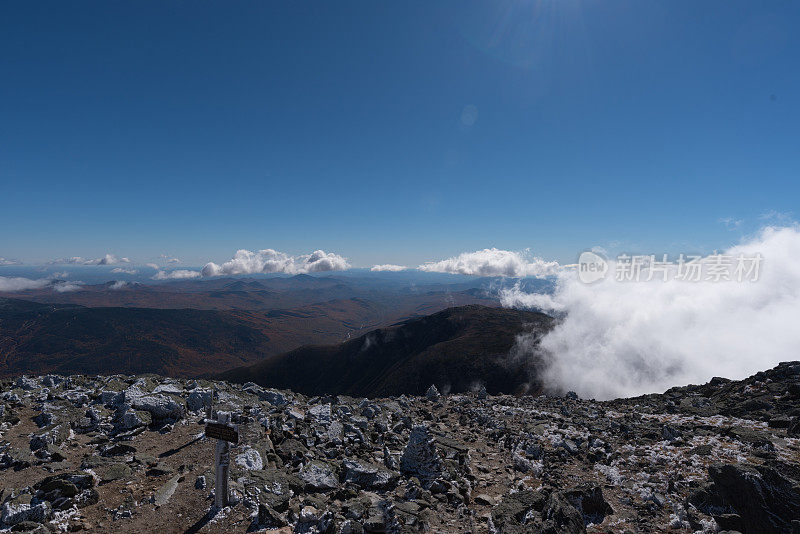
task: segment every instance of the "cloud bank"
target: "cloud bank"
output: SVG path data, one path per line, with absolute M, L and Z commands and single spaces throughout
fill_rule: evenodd
M 155 275 L 151 277 L 154 280 L 183 280 L 188 279 L 199 278 L 202 274 L 198 271 L 186 270 L 182 270 L 164 271 L 158 270 Z
M 52 264 L 90 265 L 112 265 L 120 263 L 130 263 L 130 259 L 126 257 L 119 258 L 113 254 L 105 254 L 102 258 L 88 259 L 79 256 L 55 259 L 48 263 Z
M 382 264 L 380 265 L 376 265 L 372 266 L 370 270 L 376 272 L 381 272 L 385 271 L 392 272 L 397 272 L 409 269 L 408 267 L 400 265 L 388 264 Z
M 77 282 L 53 281 L 52 277 L 37 279 L 32 279 L 21 277 L 4 277 L 0 276 L 0 292 L 14 292 L 46 288 L 48 287 L 55 291 L 60 293 L 74 291 L 80 289 L 81 282 Z M 58 275 L 64 273 L 54 273 Z
M 0 292 L 11 292 L 22 291 L 32 289 L 38 289 L 45 287 L 51 283 L 51 280 L 47 279 L 31 279 L 20 277 L 0 277 Z
M 20 261 L 13 259 L 9 259 L 2 257 L 0 257 L 0 266 L 7 266 L 20 265 L 21 263 Z
M 784 361 L 797 359 L 800 345 L 800 330 L 797 326 L 800 307 L 800 227 L 766 227 L 756 236 L 724 252 L 734 256 L 760 253 L 763 257 L 759 280 L 752 282 L 689 282 L 671 279 L 665 282 L 656 277 L 650 282 L 617 282 L 613 276 L 595 284 L 582 284 L 574 271 L 560 274 L 554 295 L 525 294 L 516 289 L 502 292 L 501 299 L 505 306 L 535 307 L 567 314 L 562 322 L 542 339 L 539 349 L 520 337 L 517 350 L 539 351 L 548 361 L 544 379 L 588 397 L 604 399 L 663 391 L 678 384 L 703 383 L 716 376 L 740 379 Z M 608 272 L 616 272 L 613 262 Z
M 265 249 L 254 252 L 242 249 L 236 252 L 234 258 L 220 265 L 209 261 L 202 269 L 202 276 L 236 275 L 245 274 L 268 273 L 303 274 L 307 273 L 343 270 L 350 268 L 350 265 L 345 258 L 333 253 L 327 253 L 321 250 L 305 255 L 292 256 L 272 249 Z
M 111 273 L 118 274 L 125 274 L 134 275 L 138 273 L 139 272 L 135 269 L 129 269 L 118 267 L 111 270 Z
M 493 277 L 499 276 L 519 278 L 524 277 L 542 277 L 556 274 L 560 270 L 558 262 L 549 262 L 537 257 L 531 257 L 528 251 L 518 252 L 489 248 L 473 252 L 466 252 L 454 257 L 436 262 L 428 262 L 419 266 L 418 269 L 422 271 Z

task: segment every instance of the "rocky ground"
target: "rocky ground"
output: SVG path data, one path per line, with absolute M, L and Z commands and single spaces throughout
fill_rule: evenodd
M 706 385 L 675 388 L 663 394 L 605 402 L 578 399 L 576 395 L 531 397 L 487 396 L 484 391 L 444 397 L 432 388 L 426 396 L 367 400 L 337 396 L 311 398 L 248 384 L 170 379 L 152 376 L 48 376 L 4 381 L 0 395 L 0 530 L 22 531 L 171 532 L 276 532 L 323 533 L 400 532 L 713 532 L 717 531 L 800 533 L 800 362 L 790 362 L 742 381 L 715 379 Z M 213 441 L 204 437 L 202 423 L 215 390 L 214 410 L 231 411 L 241 437 L 231 452 L 231 505 L 220 510 L 214 507 Z

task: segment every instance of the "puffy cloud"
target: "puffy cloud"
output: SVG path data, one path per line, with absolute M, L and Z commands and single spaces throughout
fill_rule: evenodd
M 128 285 L 127 282 L 123 281 L 115 281 L 110 287 L 109 285 L 109 289 L 113 290 L 117 290 L 122 289 Z
M 55 259 L 48 263 L 53 264 L 62 264 L 85 265 L 111 265 L 121 263 L 130 263 L 130 259 L 126 257 L 119 258 L 113 254 L 105 254 L 102 258 L 87 259 L 78 256 L 74 257 Z
M 369 270 L 374 271 L 384 271 L 397 272 L 409 269 L 408 267 L 400 265 L 388 264 L 382 264 L 380 265 L 375 265 Z
M 155 280 L 170 280 L 191 279 L 200 277 L 201 273 L 198 271 L 187 270 L 183 270 L 163 271 L 160 270 L 151 278 Z
M 166 254 L 162 254 L 159 257 L 167 263 L 170 264 L 182 263 L 180 259 L 176 257 L 172 257 Z
M 616 281 L 616 263 L 610 262 L 607 278 L 592 284 L 581 283 L 575 271 L 560 274 L 553 295 L 523 293 L 518 289 L 501 292 L 503 305 L 533 307 L 557 312 L 564 317 L 553 330 L 542 338 L 539 346 L 520 337 L 517 350 L 536 351 L 549 361 L 542 378 L 585 396 L 603 399 L 662 391 L 677 385 L 706 382 L 714 376 L 740 379 L 785 360 L 795 360 L 800 342 L 800 330 L 796 326 L 800 311 L 800 228 L 795 227 L 766 227 L 758 235 L 724 252 L 733 257 L 763 255 L 757 281 L 690 282 L 656 276 L 650 281 Z
M 350 268 L 350 265 L 345 258 L 334 253 L 328 253 L 318 250 L 306 255 L 293 256 L 271 249 L 266 249 L 254 252 L 245 250 L 237 251 L 234 258 L 220 265 L 212 262 L 205 265 L 202 270 L 202 276 L 235 275 L 241 274 L 272 273 L 305 274 L 303 273 L 343 270 Z
M 52 287 L 54 291 L 61 293 L 78 291 L 81 287 L 82 282 L 61 282 L 59 283 L 55 283 Z
M 436 262 L 429 262 L 419 266 L 418 269 L 422 271 L 484 276 L 525 277 L 540 277 L 554 275 L 560 270 L 559 264 L 555 262 L 548 262 L 536 257 L 530 257 L 529 251 L 519 252 L 491 248 L 472 252 L 466 252 L 454 257 Z
M 158 271 L 160 268 L 157 264 L 153 263 L 145 263 L 146 266 Z
M 0 258 L 0 266 L 20 265 L 21 263 L 20 261 L 13 259 L 9 259 L 1 257 Z
M 118 267 L 111 270 L 111 273 L 118 274 L 126 274 L 133 275 L 138 273 L 138 270 L 134 269 L 129 269 Z
M 13 292 L 34 289 L 39 289 L 48 286 L 52 281 L 48 279 L 31 279 L 20 277 L 4 277 L 0 276 L 0 292 Z

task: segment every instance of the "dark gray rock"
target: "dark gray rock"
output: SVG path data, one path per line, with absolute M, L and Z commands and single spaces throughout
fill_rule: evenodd
M 800 517 L 800 487 L 796 481 L 786 478 L 772 468 L 765 466 L 728 465 L 709 466 L 709 473 L 714 485 L 714 489 L 725 503 L 730 505 L 740 517 L 745 531 L 749 533 L 766 534 L 788 532 L 791 528 L 790 519 Z
M 356 484 L 362 488 L 371 489 L 388 489 L 394 486 L 399 478 L 399 474 L 376 464 L 359 460 L 345 460 L 342 465 L 345 482 Z

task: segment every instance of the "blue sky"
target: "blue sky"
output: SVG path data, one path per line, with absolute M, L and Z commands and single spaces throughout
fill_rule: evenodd
M 798 144 L 800 137 L 800 4 L 793 2 L 680 1 L 552 2 L 529 1 L 459 2 L 5 2 L 0 13 L 0 256 L 33 263 L 66 256 L 100 257 L 109 252 L 143 264 L 167 253 L 190 265 L 227 261 L 237 249 L 273 249 L 299 255 L 322 249 L 346 256 L 355 267 L 384 262 L 413 265 L 483 248 L 526 249 L 547 259 L 571 263 L 580 251 L 593 246 L 655 252 L 705 251 L 726 246 L 765 223 L 764 214 L 793 218 L 800 195 Z

